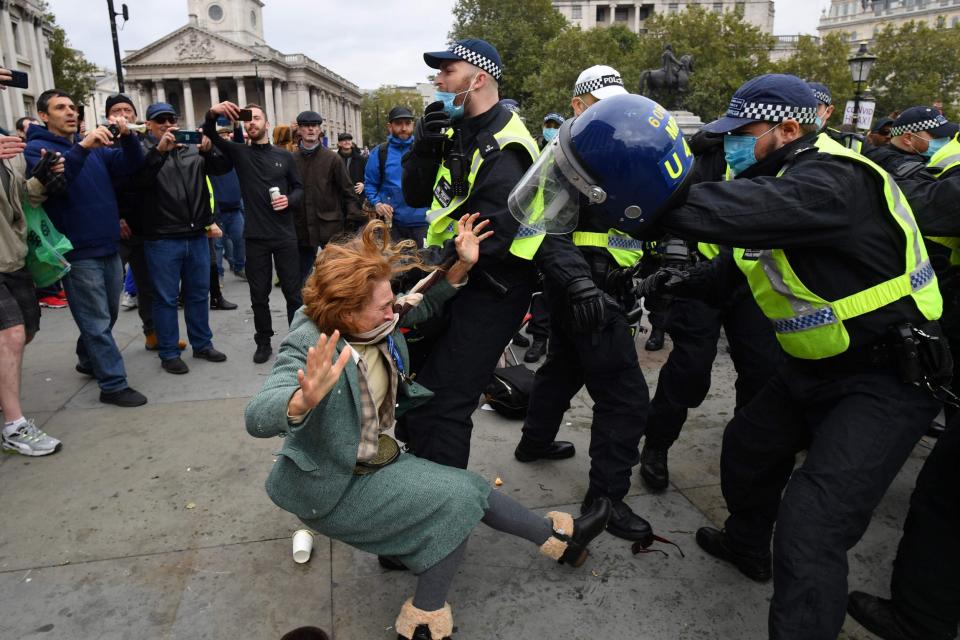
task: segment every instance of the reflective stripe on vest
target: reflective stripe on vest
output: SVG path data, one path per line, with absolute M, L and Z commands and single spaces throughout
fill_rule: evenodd
M 698 242 L 697 249 L 702 256 L 707 259 L 713 259 L 720 253 L 719 246 L 715 244 L 702 242 Z
M 468 191 L 466 196 L 455 196 L 445 207 L 435 195 L 426 216 L 429 225 L 427 233 L 426 246 L 439 246 L 456 235 L 456 220 L 452 219 L 454 212 L 468 199 L 484 159 L 477 148 L 473 154 L 469 173 L 467 177 Z M 501 150 L 510 145 L 516 145 L 525 150 L 534 163 L 538 157 L 539 151 L 536 143 L 518 117 L 514 112 L 504 128 L 492 134 Z M 442 179 L 450 182 L 450 172 L 444 160 L 440 166 L 434 184 L 434 192 Z M 453 128 L 447 131 L 448 138 L 453 136 Z
M 210 200 L 210 206 L 211 214 L 214 214 L 215 210 L 215 205 L 214 192 L 210 178 L 207 175 L 205 178 Z
M 625 233 L 615 229 L 611 229 L 606 233 L 577 231 L 573 233 L 573 241 L 575 245 L 585 247 L 606 248 L 620 267 L 631 267 L 643 257 L 643 242 L 635 239 Z
M 903 274 L 833 302 L 827 301 L 808 289 L 791 267 L 784 251 L 780 249 L 757 251 L 733 250 L 738 267 L 746 274 L 752 292 L 764 314 L 772 321 L 779 343 L 788 354 L 798 358 L 815 360 L 835 356 L 847 350 L 851 341 L 843 322 L 872 312 L 910 295 L 920 312 L 929 320 L 940 318 L 942 303 L 935 275 L 908 202 L 892 177 L 867 158 L 842 146 L 826 136 L 821 135 L 815 143 L 819 151 L 864 164 L 882 177 L 888 212 L 905 235 L 905 270 Z
M 938 179 L 948 171 L 960 165 L 960 140 L 954 138 L 932 157 L 927 166 Z M 960 238 L 950 237 L 926 237 L 930 240 L 951 249 L 950 258 L 951 265 L 960 265 Z

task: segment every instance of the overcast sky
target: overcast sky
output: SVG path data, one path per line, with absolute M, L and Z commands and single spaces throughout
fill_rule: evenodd
M 410 3 L 382 0 L 264 0 L 263 19 L 267 43 L 287 54 L 303 53 L 363 88 L 372 89 L 384 84 L 410 85 L 424 80 L 429 70 L 422 62 L 421 52 L 443 48 L 452 20 L 451 9 L 456 0 L 422 0 Z M 50 6 L 74 47 L 80 49 L 92 62 L 112 69 L 114 65 L 106 0 L 49 0 Z M 122 52 L 138 49 L 179 28 L 187 22 L 187 0 L 126 0 L 131 19 L 118 34 Z M 776 0 L 775 34 L 815 33 L 820 11 L 830 0 Z M 114 0 L 118 9 L 123 0 Z

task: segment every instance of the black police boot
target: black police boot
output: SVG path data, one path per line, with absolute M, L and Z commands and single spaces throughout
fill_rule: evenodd
M 259 364 L 265 363 L 269 358 L 272 353 L 272 348 L 269 342 L 265 343 L 258 343 L 253 358 L 253 362 Z
M 934 419 L 931 424 L 928 428 L 926 435 L 931 438 L 939 438 L 944 432 L 946 428 L 944 424 Z
M 586 509 L 582 511 L 579 518 L 573 519 L 570 514 L 563 512 L 550 512 L 546 515 L 552 521 L 553 535 L 539 547 L 541 553 L 563 564 L 579 567 L 584 563 L 589 554 L 588 546 L 590 542 L 602 533 L 608 522 L 611 515 L 611 503 L 608 497 L 599 497 Z
M 651 330 L 651 333 L 646 342 L 644 347 L 646 351 L 658 351 L 662 349 L 664 345 L 664 337 L 665 333 L 662 328 L 654 326 Z
M 955 635 L 939 635 L 933 636 L 926 630 L 917 628 L 901 615 L 897 611 L 891 600 L 880 598 L 863 592 L 856 591 L 849 593 L 847 608 L 848 613 L 860 624 L 869 631 L 883 640 L 945 640 L 955 637 Z
M 606 529 L 611 535 L 630 541 L 640 542 L 644 548 L 654 543 L 654 536 L 652 528 L 648 521 L 633 512 L 630 507 L 621 500 L 611 500 L 611 514 Z M 588 491 L 581 506 L 581 514 L 589 510 L 596 498 Z
M 716 558 L 730 562 L 749 578 L 758 582 L 767 582 L 772 578 L 771 557 L 769 550 L 765 553 L 747 554 L 735 551 L 732 547 L 725 531 L 710 527 L 703 527 L 696 532 L 696 543 L 705 551 Z
M 657 491 L 665 490 L 668 486 L 669 482 L 668 458 L 666 449 L 657 449 L 645 444 L 640 457 L 640 475 L 646 486 L 651 489 Z
M 529 347 L 530 343 L 529 339 L 525 337 L 521 332 L 517 332 L 513 338 L 512 341 L 513 344 L 519 347 L 524 348 Z
M 575 447 L 572 442 L 562 441 L 555 441 L 543 447 L 533 446 L 522 438 L 515 450 L 515 457 L 518 461 L 526 463 L 535 461 L 540 459 L 555 460 L 571 458 L 575 455 Z
M 533 363 L 537 362 L 542 358 L 546 351 L 547 345 L 546 340 L 536 337 L 531 345 L 524 354 L 524 361 L 528 363 Z

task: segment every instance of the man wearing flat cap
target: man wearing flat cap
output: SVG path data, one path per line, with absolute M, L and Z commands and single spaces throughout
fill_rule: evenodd
M 303 183 L 304 195 L 298 206 L 293 209 L 300 257 L 301 283 L 311 271 L 318 250 L 335 236 L 345 231 L 347 220 L 362 217 L 354 189 L 354 184 L 337 152 L 324 148 L 320 142 L 322 119 L 319 113 L 312 111 L 303 111 L 297 117 L 298 130 L 301 137 L 293 156 Z
M 538 147 L 518 116 L 498 104 L 503 65 L 499 53 L 490 43 L 474 38 L 455 42 L 448 50 L 423 54 L 427 66 L 438 70 L 435 81 L 437 102 L 428 105 L 414 132 L 414 143 L 403 164 L 403 196 L 410 207 L 428 207 L 426 246 L 439 263 L 452 253 L 457 221 L 465 213 L 478 212 L 494 234 L 481 245 L 479 261 L 469 280 L 450 303 L 442 328 L 430 348 L 420 350 L 427 356 L 418 373 L 418 381 L 436 394 L 432 401 L 406 413 L 397 433 L 417 456 L 465 469 L 469 458 L 472 425 L 471 414 L 504 349 L 521 324 L 537 277 L 534 262 L 514 256 L 509 250 L 520 226 L 507 207 L 508 194 L 539 155 Z

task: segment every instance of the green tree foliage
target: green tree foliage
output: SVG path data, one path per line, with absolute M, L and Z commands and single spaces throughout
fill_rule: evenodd
M 539 132 L 543 116 L 551 111 L 566 115 L 572 115 L 570 104 L 574 85 L 578 76 L 583 69 L 600 63 L 620 69 L 625 58 L 639 44 L 639 38 L 625 27 L 616 26 L 608 28 L 584 31 L 577 27 L 566 29 L 555 38 L 545 44 L 541 53 L 541 64 L 535 73 L 528 75 L 524 84 L 525 93 L 530 96 L 522 105 L 522 113 L 530 128 L 535 132 Z
M 831 127 L 840 128 L 846 102 L 853 97 L 855 88 L 846 59 L 850 56 L 850 49 L 841 34 L 829 34 L 818 42 L 816 38 L 809 36 L 800 36 L 795 53 L 791 57 L 774 64 L 774 72 L 792 74 L 809 81 L 821 82 L 831 89 L 835 111 L 829 123 Z
M 365 95 L 362 102 L 361 115 L 364 143 L 370 147 L 385 141 L 387 134 L 386 129 L 388 114 L 391 109 L 397 106 L 403 106 L 409 108 L 417 118 L 423 113 L 423 103 L 420 95 L 417 91 L 407 88 L 392 86 L 383 86 Z
M 870 79 L 871 87 L 877 98 L 877 114 L 883 114 L 917 105 L 929 105 L 938 100 L 942 101 L 945 115 L 953 121 L 960 113 L 957 108 L 956 100 L 960 92 L 960 27 L 934 29 L 922 22 L 911 21 L 898 28 L 892 25 L 887 25 L 875 35 L 876 43 L 873 52 L 878 58 Z
M 53 31 L 49 38 L 51 62 L 54 78 L 55 87 L 70 94 L 76 103 L 80 104 L 86 101 L 87 97 L 92 93 L 95 85 L 95 75 L 99 70 L 97 66 L 85 58 L 82 52 L 71 47 L 63 28 L 57 25 L 55 16 L 50 10 L 46 1 L 43 6 L 44 12 L 44 20 L 52 26 Z
M 460 0 L 453 9 L 454 23 L 448 38 L 452 41 L 467 38 L 479 38 L 487 41 L 497 48 L 505 67 L 504 75 L 500 83 L 501 96 L 512 98 L 523 104 L 530 96 L 524 85 L 525 79 L 539 70 L 542 64 L 544 45 L 558 36 L 567 26 L 566 20 L 553 7 L 550 0 Z

